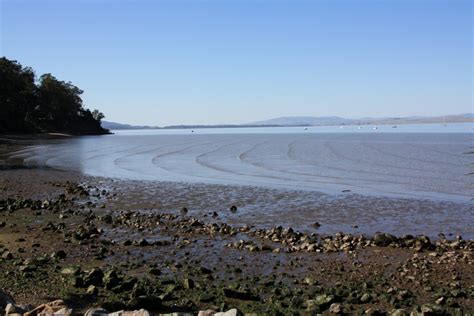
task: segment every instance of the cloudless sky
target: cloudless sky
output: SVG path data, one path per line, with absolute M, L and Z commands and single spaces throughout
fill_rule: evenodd
M 395 0 L 259 1 L 142 1 L 82 0 L 44 1 L 0 0 L 1 38 L 1 55 L 32 67 L 38 75 L 51 73 L 61 80 L 70 81 L 84 90 L 83 98 L 86 107 L 103 111 L 107 120 L 125 123 L 150 125 L 244 123 L 281 116 L 340 116 L 352 118 L 375 116 L 440 115 L 473 112 L 473 2 L 469 0 L 424 1 Z

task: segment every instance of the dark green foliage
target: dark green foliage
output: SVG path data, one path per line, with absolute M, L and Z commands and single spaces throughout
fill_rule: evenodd
M 17 62 L 3 57 L 0 61 L 0 133 L 26 133 L 57 132 L 68 133 L 77 135 L 86 134 L 103 134 L 108 132 L 100 126 L 100 122 L 104 115 L 97 110 L 93 112 L 84 108 L 80 95 L 84 92 L 69 82 L 60 81 L 50 74 L 41 75 L 39 82 L 35 84 L 35 74 L 31 68 L 23 66 Z

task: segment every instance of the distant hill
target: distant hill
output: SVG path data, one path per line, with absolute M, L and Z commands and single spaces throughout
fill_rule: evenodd
M 155 129 L 159 127 L 156 127 L 148 126 L 132 125 L 119 123 L 107 121 L 102 120 L 101 124 L 103 128 L 113 130 L 117 130 L 136 129 Z
M 283 117 L 275 118 L 263 121 L 259 121 L 248 124 L 251 125 L 256 125 L 265 126 L 269 125 L 288 126 L 322 126 L 345 125 L 371 125 L 400 124 L 412 124 L 435 123 L 449 123 L 474 122 L 474 114 L 470 113 L 466 114 L 429 117 L 418 116 L 406 117 L 396 117 L 374 118 L 369 117 L 356 119 L 348 119 L 335 116 L 323 117 L 302 117 L 298 116 L 292 117 Z
M 206 125 L 172 125 L 163 127 L 132 125 L 106 121 L 102 121 L 102 127 L 111 130 L 140 129 L 179 129 L 192 128 L 196 129 L 203 128 L 231 128 L 254 127 L 267 127 L 290 126 L 324 126 L 347 125 L 369 125 L 412 124 L 435 123 L 449 123 L 474 122 L 474 114 L 468 113 L 466 114 L 452 115 L 432 117 L 415 116 L 407 117 L 396 117 L 374 118 L 367 117 L 356 119 L 350 119 L 334 116 L 315 117 L 307 116 L 296 116 L 282 117 L 261 121 L 238 125 L 232 124 Z
M 293 116 L 289 117 L 283 117 L 275 118 L 267 120 L 254 122 L 247 125 L 266 125 L 264 126 L 270 125 L 287 126 L 310 125 L 332 125 L 349 124 L 353 121 L 351 119 L 347 119 L 335 116 L 320 117 L 298 116 Z

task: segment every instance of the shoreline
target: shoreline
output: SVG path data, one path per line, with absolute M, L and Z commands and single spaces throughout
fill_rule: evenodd
M 402 309 L 407 311 L 437 309 L 450 313 L 474 311 L 474 241 L 448 236 L 431 240 L 421 236 L 405 237 L 380 234 L 365 237 L 352 233 L 326 234 L 314 226 L 312 232 L 301 232 L 287 226 L 262 227 L 251 222 L 246 225 L 235 218 L 248 219 L 243 208 L 230 209 L 235 201 L 229 200 L 218 209 L 199 210 L 199 206 L 170 200 L 174 208 L 159 203 L 160 198 L 148 201 L 156 207 L 146 205 L 148 195 L 143 193 L 144 187 L 135 188 L 143 194 L 139 199 L 127 182 L 87 177 L 73 172 L 34 170 L 1 170 L 0 200 L 15 196 L 9 210 L 0 210 L 0 239 L 2 258 L 0 264 L 1 290 L 13 296 L 19 304 L 39 304 L 62 298 L 66 305 L 80 313 L 93 306 L 101 306 L 109 311 L 144 308 L 157 313 L 185 311 L 196 315 L 199 310 L 228 310 L 235 307 L 242 312 L 273 315 L 284 314 L 309 315 L 317 312 L 328 313 L 389 312 Z M 179 187 L 160 193 L 161 197 L 172 192 L 179 193 Z M 95 281 L 90 279 L 94 273 L 103 276 Z M 192 188 L 184 194 L 191 200 Z M 103 184 L 117 185 L 104 190 Z M 199 186 L 193 190 L 199 195 Z

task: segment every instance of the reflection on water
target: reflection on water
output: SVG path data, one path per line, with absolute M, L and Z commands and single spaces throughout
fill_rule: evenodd
M 410 133 L 406 130 L 417 130 L 417 126 L 404 126 L 394 129 L 389 126 L 370 132 L 362 132 L 356 127 L 301 128 L 227 129 L 196 130 L 192 133 L 188 130 L 176 130 L 174 134 L 168 130 L 122 131 L 114 135 L 47 141 L 19 150 L 11 155 L 9 159 L 23 159 L 26 166 L 47 166 L 60 169 L 81 171 L 90 175 L 139 180 L 152 180 L 197 183 L 246 185 L 336 193 L 346 189 L 354 193 L 468 201 L 473 197 L 472 176 L 468 175 L 472 170 L 473 155 L 467 154 L 473 145 L 473 134 L 452 132 L 467 129 L 473 124 L 453 124 L 445 129 L 446 133 L 429 133 L 441 129 L 423 125 L 425 133 Z M 329 133 L 336 129 L 350 131 L 354 132 Z M 389 129 L 386 133 L 379 131 Z

